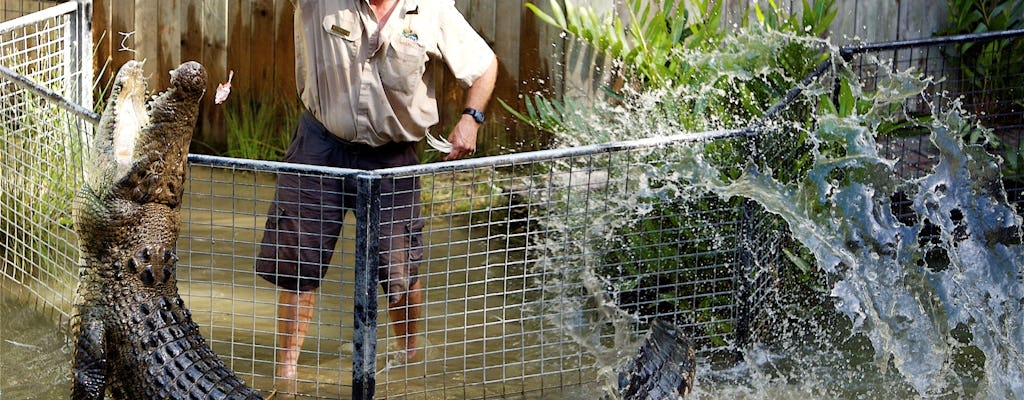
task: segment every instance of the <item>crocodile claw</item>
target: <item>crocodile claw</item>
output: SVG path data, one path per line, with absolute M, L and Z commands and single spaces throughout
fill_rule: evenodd
M 154 286 L 158 283 L 165 284 L 169 282 L 174 276 L 176 265 L 178 258 L 172 250 L 161 246 L 150 246 L 146 245 L 139 249 L 127 261 L 129 271 L 137 275 L 142 283 L 147 286 Z

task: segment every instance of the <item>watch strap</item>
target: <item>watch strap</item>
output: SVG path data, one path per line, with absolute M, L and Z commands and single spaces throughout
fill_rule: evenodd
M 462 113 L 472 116 L 476 122 L 482 124 L 485 120 L 485 116 L 483 112 L 479 110 L 472 108 L 466 107 Z

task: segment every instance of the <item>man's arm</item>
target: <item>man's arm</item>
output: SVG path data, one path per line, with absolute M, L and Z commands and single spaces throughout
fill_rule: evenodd
M 473 154 L 476 150 L 477 140 L 477 135 L 480 125 L 472 116 L 463 114 L 453 129 L 448 138 L 452 145 L 452 150 L 444 160 L 457 160 Z M 466 92 L 465 107 L 484 111 L 494 89 L 498 72 L 498 62 L 495 57 L 487 70 L 473 82 Z

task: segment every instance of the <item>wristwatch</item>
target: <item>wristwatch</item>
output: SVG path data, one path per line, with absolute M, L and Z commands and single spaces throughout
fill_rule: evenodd
M 480 124 L 484 123 L 485 119 L 485 115 L 482 111 L 472 108 L 465 108 L 461 114 L 467 114 L 473 117 L 476 122 Z

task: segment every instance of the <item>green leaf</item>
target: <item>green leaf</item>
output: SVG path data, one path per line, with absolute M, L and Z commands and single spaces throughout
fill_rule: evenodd
M 553 26 L 562 27 L 555 20 L 553 17 L 547 14 L 531 3 L 526 3 L 525 6 L 528 9 L 543 22 L 549 25 Z
M 568 28 L 565 14 L 559 4 L 557 0 L 551 0 L 552 12 L 553 12 L 555 21 L 557 22 L 557 26 L 561 27 L 564 29 Z M 566 5 L 568 9 L 570 6 L 567 0 Z
M 852 92 L 851 83 L 844 77 L 840 79 L 840 85 L 839 102 L 838 115 L 841 117 L 847 117 L 853 114 L 855 104 L 855 100 Z
M 823 110 L 825 113 L 833 115 L 838 115 L 838 111 L 836 110 L 835 106 L 827 94 L 822 94 L 819 98 L 818 106 L 819 110 Z
M 786 256 L 802 273 L 806 274 L 812 272 L 812 266 L 807 262 L 787 249 L 782 247 L 783 252 Z

